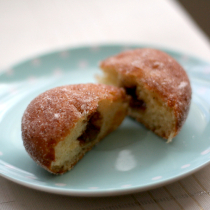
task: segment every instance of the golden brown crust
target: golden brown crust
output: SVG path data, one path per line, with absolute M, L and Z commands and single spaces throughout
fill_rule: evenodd
M 22 136 L 25 148 L 31 157 L 38 163 L 47 169 L 49 169 L 51 162 L 55 160 L 55 152 L 54 147 L 68 135 L 78 121 L 86 115 L 89 115 L 97 109 L 99 101 L 105 99 L 112 101 L 118 100 L 120 98 L 125 97 L 125 93 L 123 89 L 118 88 L 111 86 L 99 84 L 80 84 L 78 85 L 68 85 L 51 89 L 37 96 L 28 106 L 24 113 L 22 120 Z
M 182 126 L 187 116 L 189 110 L 191 98 L 191 89 L 190 82 L 186 73 L 179 63 L 167 54 L 161 51 L 153 49 L 137 49 L 123 52 L 115 56 L 113 56 L 101 62 L 100 66 L 104 72 L 115 69 L 122 78 L 125 77 L 133 83 L 134 80 L 136 84 L 141 84 L 145 88 L 154 92 L 158 94 L 167 105 L 173 109 L 177 120 L 176 125 L 178 132 Z M 120 84 L 120 86 L 126 85 L 124 84 Z M 126 84 L 128 86 L 130 84 Z

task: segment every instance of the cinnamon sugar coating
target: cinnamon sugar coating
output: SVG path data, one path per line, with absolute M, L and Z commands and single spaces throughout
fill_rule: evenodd
M 115 101 L 126 97 L 125 90 L 111 86 L 99 84 L 79 84 L 77 85 L 68 85 L 51 89 L 37 96 L 27 107 L 22 118 L 22 135 L 24 146 L 31 157 L 39 164 L 45 168 L 49 169 L 51 162 L 55 160 L 55 146 L 67 136 L 75 126 L 79 119 L 84 118 L 88 115 L 90 115 L 96 111 L 100 100 L 106 99 L 111 101 Z

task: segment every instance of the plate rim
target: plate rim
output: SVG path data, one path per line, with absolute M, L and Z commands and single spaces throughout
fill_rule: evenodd
M 158 44 L 137 43 L 130 42 L 117 42 L 113 43 L 105 43 L 99 44 L 101 43 L 85 44 L 80 44 L 72 46 L 70 46 L 48 50 L 39 53 L 35 53 L 23 58 L 19 59 L 19 61 L 16 61 L 5 67 L 1 69 L 0 70 L 0 78 L 3 72 L 4 73 L 9 69 L 15 67 L 15 66 L 24 64 L 24 63 L 32 60 L 35 58 L 40 58 L 44 56 L 65 51 L 80 49 L 81 50 L 82 49 L 96 47 L 122 47 L 126 47 L 145 48 L 152 48 L 161 50 L 167 52 L 186 55 L 192 59 L 201 61 L 203 63 L 209 64 L 210 66 L 210 60 L 207 60 L 201 57 L 197 57 L 196 55 L 191 54 L 187 52 L 183 52 L 180 50 L 174 49 L 170 47 L 162 46 Z
M 49 186 L 47 187 L 42 185 L 38 185 L 31 183 L 22 181 L 18 179 L 15 179 L 9 176 L 3 175 L 5 174 L 0 173 L 0 176 L 8 180 L 25 187 L 43 192 L 51 193 L 54 194 L 70 196 L 79 197 L 100 197 L 113 196 L 126 195 L 135 193 L 139 193 L 145 191 L 154 189 L 173 183 L 190 175 L 200 170 L 206 166 L 210 164 L 210 160 L 208 161 L 198 167 L 194 168 L 194 169 L 187 172 L 181 174 L 175 177 L 166 179 L 143 187 L 142 187 L 120 188 L 115 190 L 111 190 L 109 189 L 101 191 L 99 190 L 85 190 L 87 191 L 81 190 L 71 190 L 60 188 L 54 188 Z

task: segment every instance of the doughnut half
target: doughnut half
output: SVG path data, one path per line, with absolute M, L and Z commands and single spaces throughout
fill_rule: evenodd
M 145 125 L 149 129 L 158 135 L 166 139 L 170 142 L 179 132 L 185 121 L 190 107 L 191 97 L 191 88 L 189 79 L 184 69 L 180 65 L 180 64 L 167 54 L 159 50 L 146 48 L 144 49 L 136 49 L 123 52 L 115 56 L 110 57 L 101 62 L 100 66 L 104 73 L 104 74 L 99 80 L 100 83 L 111 84 L 125 89 L 128 95 L 132 96 L 129 106 L 129 115 Z
M 41 94 L 30 103 L 24 113 L 22 120 L 22 138 L 26 150 L 33 159 L 35 161 L 45 169 L 55 174 L 61 174 L 71 169 L 84 155 L 88 151 L 105 136 L 116 129 L 121 123 L 127 114 L 128 100 L 124 90 L 113 86 L 98 84 L 79 84 L 77 85 L 68 85 L 51 89 Z

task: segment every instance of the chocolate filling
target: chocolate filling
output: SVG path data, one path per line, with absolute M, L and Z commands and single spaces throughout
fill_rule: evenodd
M 83 133 L 78 139 L 80 142 L 81 143 L 86 143 L 92 141 L 96 139 L 100 131 L 102 124 L 102 114 L 101 116 L 100 112 L 96 111 L 95 113 L 91 115 L 88 121 L 85 131 Z
M 146 109 L 146 104 L 143 100 L 139 99 L 138 98 L 137 94 L 136 93 L 136 87 L 125 87 L 126 93 L 132 97 L 129 104 L 133 109 L 137 109 L 144 110 Z

